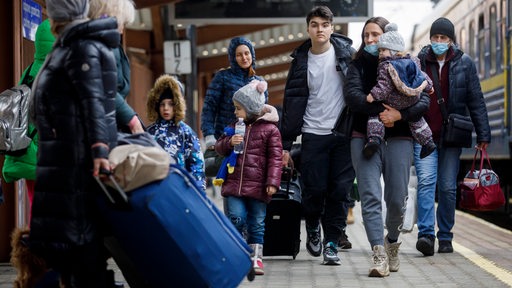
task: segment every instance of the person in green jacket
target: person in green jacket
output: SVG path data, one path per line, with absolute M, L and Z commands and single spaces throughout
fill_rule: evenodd
M 36 168 L 38 144 L 38 136 L 36 132 L 25 154 L 18 156 L 5 155 L 5 159 L 2 171 L 4 180 L 9 183 L 22 179 L 26 180 L 27 193 L 29 201 L 29 210 L 31 211 L 36 173 Z M 47 19 L 40 24 L 36 30 L 34 46 L 35 46 L 34 60 L 30 66 L 26 68 L 22 75 L 19 85 L 23 83 L 31 86 L 44 62 L 47 56 L 51 51 L 56 38 L 51 33 L 49 20 Z M 34 123 L 29 123 L 28 128 L 28 135 L 32 135 L 35 128 Z M 30 215 L 28 222 L 30 224 Z
M 117 67 L 117 79 L 116 112 L 116 121 L 120 131 L 132 133 L 139 133 L 144 132 L 143 126 L 135 111 L 129 106 L 126 100 L 130 90 L 130 66 L 128 58 L 121 43 L 118 47 L 112 50 L 116 59 Z M 109 17 L 116 17 L 118 24 L 118 30 L 122 37 L 125 26 L 133 22 L 135 17 L 135 8 L 133 0 L 90 0 L 89 3 L 90 6 L 88 15 L 90 19 L 95 19 Z

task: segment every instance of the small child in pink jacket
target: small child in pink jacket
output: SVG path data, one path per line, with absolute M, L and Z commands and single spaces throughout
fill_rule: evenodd
M 385 26 L 385 33 L 380 36 L 377 44 L 379 48 L 379 60 L 377 83 L 367 96 L 367 102 L 380 101 L 398 110 L 408 107 L 416 103 L 419 99 L 420 93 L 424 91 L 430 94 L 434 93 L 432 82 L 428 75 L 421 70 L 418 58 L 405 55 L 400 52 L 405 50 L 405 46 L 403 38 L 397 31 L 397 24 L 391 23 Z M 423 158 L 431 154 L 437 148 L 432 137 L 432 131 L 423 117 L 419 120 L 409 122 L 409 126 L 413 137 L 422 147 L 419 158 Z M 363 150 L 364 157 L 370 159 L 377 150 L 384 138 L 385 132 L 384 124 L 379 120 L 378 116 L 370 116 L 368 120 L 367 132 L 368 141 Z
M 264 81 L 254 80 L 234 93 L 233 99 L 236 118 L 243 118 L 246 125 L 245 136 L 225 132 L 216 142 L 215 149 L 220 155 L 228 156 L 232 153 L 234 146 L 243 141 L 244 148 L 242 154 L 236 154 L 236 163 L 232 172 L 228 172 L 222 185 L 222 196 L 225 197 L 224 204 L 224 211 L 227 216 L 243 236 L 254 251 L 253 260 L 256 275 L 264 275 L 262 259 L 265 227 L 264 222 L 266 214 L 266 206 L 280 186 L 282 167 L 282 152 L 281 135 L 277 126 L 279 118 L 276 108 L 265 104 L 265 91 L 268 84 Z M 235 122 L 225 130 L 233 131 Z

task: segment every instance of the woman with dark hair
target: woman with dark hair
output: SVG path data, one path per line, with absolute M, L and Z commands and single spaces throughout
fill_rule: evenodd
M 389 21 L 382 17 L 372 17 L 366 21 L 361 35 L 362 43 L 348 69 L 344 88 L 346 104 L 352 109 L 354 118 L 351 145 L 351 156 L 357 179 L 362 208 L 362 215 L 368 240 L 373 252 L 369 273 L 369 277 L 381 277 L 388 276 L 390 271 L 395 272 L 399 270 L 400 264 L 398 254 L 400 243 L 398 239 L 400 232 L 398 228 L 402 221 L 402 209 L 407 192 L 410 169 L 413 159 L 413 141 L 407 121 L 418 121 L 429 108 L 429 96 L 423 92 L 420 99 L 415 105 L 399 111 L 385 104 L 375 102 L 367 103 L 366 97 L 376 83 L 378 62 L 379 64 L 377 43 Z M 386 138 L 379 146 L 373 157 L 366 159 L 361 151 L 365 147 L 368 116 L 377 115 L 386 127 Z M 384 238 L 384 224 L 382 220 L 382 188 L 379 181 L 382 173 L 385 184 L 384 196 L 387 212 L 385 223 L 388 233 Z
M 236 37 L 231 39 L 228 51 L 228 56 L 230 67 L 226 69 L 222 69 L 217 72 L 208 87 L 205 98 L 201 115 L 201 128 L 205 141 L 206 149 L 214 149 L 215 142 L 222 134 L 226 126 L 236 120 L 235 116 L 233 112 L 235 108 L 232 101 L 233 94 L 239 89 L 253 80 L 263 80 L 263 78 L 256 75 L 256 57 L 254 47 L 251 41 L 243 37 Z M 269 92 L 265 91 L 265 104 L 267 101 Z

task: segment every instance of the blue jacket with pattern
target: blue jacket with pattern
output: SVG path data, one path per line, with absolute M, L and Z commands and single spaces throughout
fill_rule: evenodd
M 206 188 L 204 169 L 204 162 L 199 140 L 192 128 L 182 121 L 178 121 L 177 125 L 174 121 L 167 121 L 160 118 L 154 123 L 147 128 L 148 133 L 154 136 L 156 141 L 176 162 L 179 165 L 191 173 L 196 180 L 197 185 L 205 190 Z

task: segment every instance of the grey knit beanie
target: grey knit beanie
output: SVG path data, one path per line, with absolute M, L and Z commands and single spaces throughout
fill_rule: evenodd
M 87 16 L 89 9 L 89 0 L 46 0 L 46 6 L 48 17 L 56 21 L 61 22 L 87 18 Z
M 264 93 L 267 89 L 268 85 L 266 81 L 253 80 L 248 84 L 244 86 L 234 93 L 233 100 L 241 104 L 246 110 L 247 114 L 254 115 L 259 115 L 265 103 L 265 97 Z
M 397 24 L 393 23 L 390 23 L 385 26 L 385 33 L 382 34 L 379 38 L 379 40 L 377 44 L 379 48 L 384 48 L 395 51 L 404 51 L 405 49 L 405 43 L 403 37 L 397 32 L 398 28 L 397 29 Z

